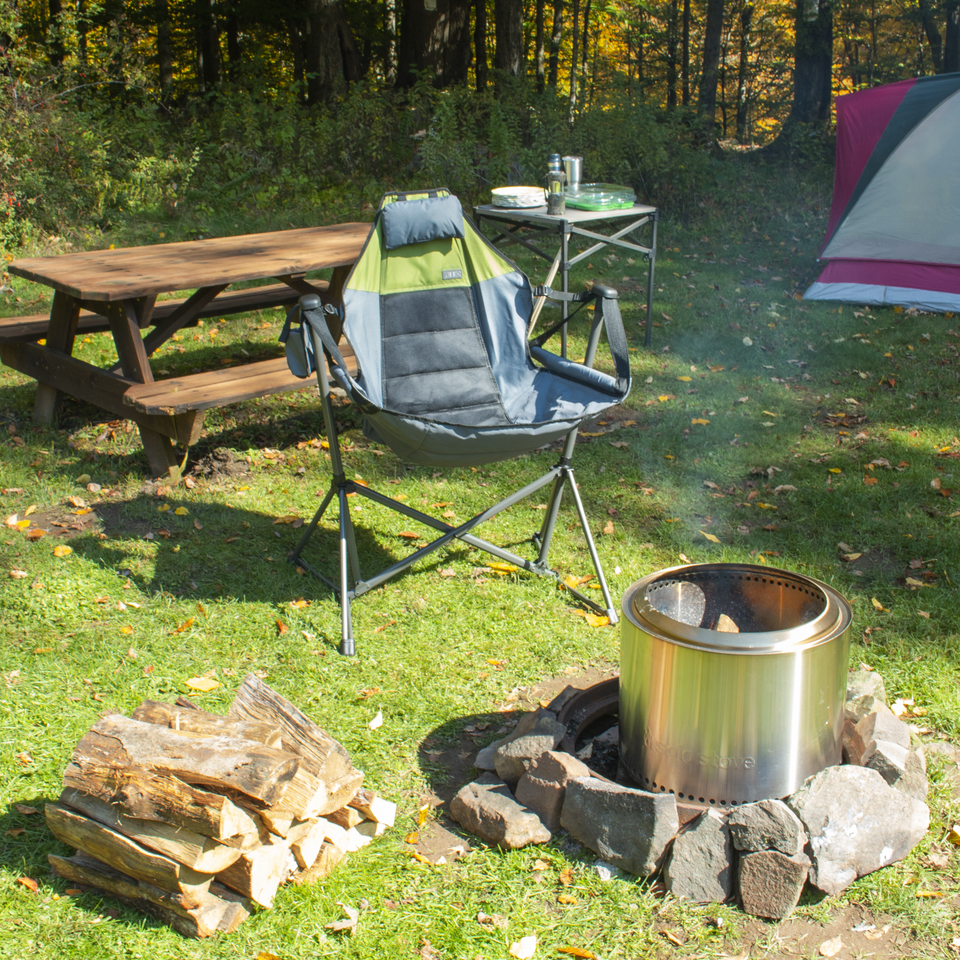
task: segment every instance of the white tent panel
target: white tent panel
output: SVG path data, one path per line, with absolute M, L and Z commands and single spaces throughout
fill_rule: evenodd
M 836 301 L 875 306 L 896 306 L 913 307 L 919 310 L 934 312 L 960 312 L 960 294 L 940 292 L 932 290 L 885 286 L 872 284 L 848 282 L 831 282 L 825 283 L 817 281 L 812 284 L 804 294 L 803 299 Z
M 854 208 L 846 217 L 821 255 L 822 259 L 880 259 L 960 265 L 960 95 L 958 91 L 929 113 L 904 139 L 891 154 L 860 196 Z

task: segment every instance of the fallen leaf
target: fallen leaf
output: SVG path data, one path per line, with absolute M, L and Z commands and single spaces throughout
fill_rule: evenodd
M 821 956 L 830 958 L 835 956 L 843 948 L 842 937 L 838 936 L 825 941 L 819 945 L 818 951 Z
M 17 882 L 35 894 L 38 890 L 38 884 L 36 880 L 32 878 L 24 876 L 19 878 Z
M 189 511 L 186 507 L 180 506 L 174 510 L 175 515 L 182 516 L 189 515 Z
M 398 536 L 405 539 L 414 540 L 419 540 L 423 538 L 419 534 L 409 531 L 401 531 Z
M 710 420 L 705 418 L 694 418 L 690 421 L 692 425 L 706 425 L 710 423 Z
M 887 610 L 875 597 L 871 598 L 871 602 L 874 608 L 879 611 L 885 611 Z
M 708 540 L 714 543 L 720 544 L 722 542 L 714 535 L 706 532 L 702 530 L 698 531 Z
M 661 932 L 664 937 L 672 943 L 678 946 L 684 946 L 685 940 L 679 938 L 669 930 L 662 930 Z
M 209 677 L 193 677 L 184 682 L 191 689 L 201 692 L 208 692 L 214 690 L 220 686 L 219 682 Z
M 498 929 L 506 929 L 509 922 L 507 917 L 495 914 L 489 915 L 480 910 L 476 917 L 477 922 L 482 926 L 487 927 L 492 927 Z
M 956 846 L 960 846 L 960 825 L 953 825 L 948 832 L 946 839 L 952 844 Z
M 573 883 L 573 872 L 571 867 L 566 867 L 560 874 L 558 879 L 563 886 L 571 886 Z
M 69 546 L 61 544 L 56 546 L 53 551 L 53 555 L 59 558 L 67 557 L 73 552 L 72 548 Z
M 487 567 L 501 575 L 517 572 L 519 568 L 513 564 L 494 561 L 490 561 Z
M 14 568 L 9 571 L 8 576 L 12 579 L 22 579 L 28 576 L 28 572 L 18 568 Z
M 13 805 L 17 811 L 26 816 L 38 814 L 38 809 L 32 806 L 16 803 Z
M 687 382 L 691 382 L 692 378 L 689 376 L 683 375 L 685 376 L 680 376 L 676 378 L 678 381 Z
M 371 720 L 368 724 L 369 729 L 375 730 L 382 726 L 384 721 L 382 710 L 378 710 L 378 712 Z
M 183 633 L 191 627 L 194 622 L 194 618 L 190 617 L 176 628 L 173 632 L 175 634 Z
M 25 765 L 32 765 L 34 761 L 31 755 L 26 751 L 21 751 L 16 754 L 16 758 L 21 764 Z
M 281 621 L 278 618 L 275 623 L 277 629 L 277 633 L 280 635 L 287 633 L 289 628 Z
M 5 833 L 7 835 L 15 838 L 25 833 L 26 832 L 25 828 L 21 827 L 17 827 L 9 829 Z
M 171 508 L 169 504 L 165 503 L 161 503 L 157 508 L 157 511 L 162 513 L 170 510 Z
M 535 955 L 538 941 L 536 935 L 528 935 L 510 945 L 509 954 L 517 960 L 529 960 Z
M 847 562 L 852 562 L 858 559 L 862 556 L 862 553 L 856 552 L 848 553 L 842 554 L 841 559 Z
M 562 893 L 557 896 L 557 902 L 561 904 L 570 905 L 576 904 L 578 902 L 576 898 L 571 895 Z
M 334 932 L 349 932 L 352 936 L 356 929 L 359 918 L 359 911 L 337 900 L 337 905 L 340 906 L 347 915 L 347 919 L 336 921 L 325 925 L 325 929 L 328 929 Z
M 610 535 L 614 534 L 615 530 L 614 524 L 612 520 L 608 520 L 604 526 L 602 531 L 604 535 Z
M 562 947 L 557 948 L 558 952 L 586 960 L 596 960 L 596 955 L 591 951 L 575 947 Z

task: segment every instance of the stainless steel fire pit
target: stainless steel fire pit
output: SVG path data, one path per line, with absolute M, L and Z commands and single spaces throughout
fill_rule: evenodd
M 834 589 L 823 583 L 791 572 L 746 564 L 696 564 L 660 571 L 633 584 L 623 597 L 619 715 L 621 760 L 628 773 L 644 790 L 672 792 L 680 802 L 724 807 L 792 794 L 808 776 L 841 761 L 841 737 L 849 654 L 850 606 Z

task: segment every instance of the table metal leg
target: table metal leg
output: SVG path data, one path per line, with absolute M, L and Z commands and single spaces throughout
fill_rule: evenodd
M 46 347 L 68 355 L 72 353 L 80 312 L 80 302 L 75 298 L 60 291 L 55 291 L 46 339 Z M 38 386 L 33 415 L 33 421 L 39 425 L 48 426 L 52 424 L 56 414 L 62 394 L 60 390 L 48 384 L 40 382 Z
M 657 242 L 657 235 L 658 217 L 655 213 L 652 220 L 652 234 L 650 252 L 648 256 L 649 266 L 648 275 L 647 308 L 645 346 L 650 347 L 652 340 L 652 305 L 655 277 L 655 265 Z

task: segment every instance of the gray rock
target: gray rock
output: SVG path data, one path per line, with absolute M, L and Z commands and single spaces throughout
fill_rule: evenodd
M 844 763 L 860 765 L 862 756 L 866 747 L 857 730 L 857 724 L 862 717 L 858 718 L 846 716 L 844 721 L 842 733 L 842 759 Z
M 802 852 L 807 840 L 807 835 L 798 817 L 781 800 L 771 799 L 740 806 L 733 809 L 727 819 L 732 841 L 737 850 L 751 852 L 775 850 L 789 856 L 794 856 Z
M 719 903 L 732 899 L 735 892 L 736 862 L 737 857 L 724 816 L 713 810 L 707 810 L 693 821 L 676 836 L 664 867 L 664 879 L 667 890 L 676 896 L 700 903 Z
M 857 723 L 856 730 L 863 743 L 868 746 L 874 741 L 884 741 L 901 746 L 906 750 L 910 745 L 910 731 L 908 726 L 888 709 L 880 709 L 866 716 Z
M 807 851 L 813 861 L 809 873 L 810 882 L 827 894 L 838 894 L 857 878 L 904 858 L 924 835 L 929 825 L 929 811 L 926 804 L 887 785 L 875 770 L 846 765 L 829 767 L 809 779 L 785 802 L 802 822 L 809 836 Z
M 538 719 L 531 729 L 511 738 L 508 742 L 497 748 L 495 755 L 495 765 L 497 774 L 509 784 L 515 785 L 526 772 L 531 763 L 546 752 L 553 751 L 566 734 L 566 728 L 545 710 L 544 715 Z
M 496 772 L 495 757 L 497 749 L 512 740 L 530 731 L 541 720 L 546 716 L 556 720 L 556 714 L 551 710 L 542 708 L 525 713 L 521 716 L 513 730 L 508 734 L 493 742 L 480 750 L 473 765 L 479 770 L 489 772 Z
M 549 830 L 556 831 L 560 825 L 560 817 L 567 784 L 574 778 L 592 776 L 589 768 L 570 754 L 551 751 L 534 760 L 525 774 L 519 780 L 515 793 L 516 800 L 536 813 Z
M 848 672 L 848 679 L 846 695 L 846 700 L 850 701 L 866 695 L 872 696 L 882 703 L 886 703 L 886 695 L 884 683 L 881 675 L 875 672 L 860 668 Z
M 888 784 L 893 785 L 906 771 L 906 767 L 908 751 L 904 746 L 882 740 L 873 740 L 867 747 L 861 759 L 861 765 L 870 769 L 876 770 Z
M 856 723 L 869 714 L 885 707 L 882 701 L 881 701 L 869 694 L 846 701 L 844 709 L 844 719 L 851 720 Z
M 667 846 L 679 828 L 675 797 L 671 793 L 654 794 L 621 786 L 591 777 L 574 779 L 568 784 L 561 815 L 561 827 L 609 862 L 633 874 L 647 877 L 657 870 L 661 863 Z
M 778 851 L 760 851 L 742 854 L 739 862 L 738 881 L 742 906 L 747 914 L 770 919 L 780 919 L 788 917 L 798 903 L 810 869 L 810 859 L 803 853 L 788 856 Z
M 545 843 L 551 839 L 551 834 L 536 814 L 517 803 L 503 782 L 488 774 L 462 788 L 450 803 L 451 816 L 467 830 L 487 842 L 510 850 L 530 844 Z

